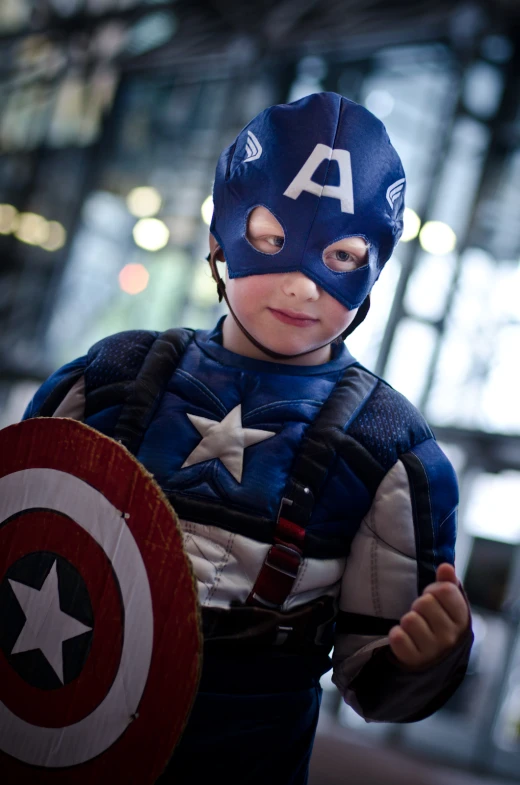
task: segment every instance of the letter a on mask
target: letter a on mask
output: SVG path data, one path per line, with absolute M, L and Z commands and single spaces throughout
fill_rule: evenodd
M 333 149 L 326 145 L 318 143 L 313 151 L 284 193 L 284 195 L 296 200 L 304 190 L 317 196 L 326 196 L 340 200 L 342 212 L 354 214 L 353 186 L 350 151 L 345 150 Z M 315 182 L 311 179 L 317 168 L 325 159 L 337 161 L 340 175 L 340 184 L 336 186 L 327 185 L 323 186 Z

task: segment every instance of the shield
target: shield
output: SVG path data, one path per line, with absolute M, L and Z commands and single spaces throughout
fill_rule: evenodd
M 120 444 L 71 419 L 39 418 L 8 427 L 0 432 L 0 772 L 3 785 L 124 784 L 143 785 L 155 782 L 169 759 L 186 723 L 198 685 L 201 647 L 200 620 L 194 579 L 174 512 L 154 479 Z

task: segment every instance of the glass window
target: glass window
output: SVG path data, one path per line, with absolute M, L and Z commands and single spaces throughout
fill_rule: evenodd
M 446 303 L 455 269 L 456 259 L 452 253 L 444 256 L 434 256 L 430 254 L 420 253 L 411 276 L 408 282 L 404 302 L 405 309 L 409 314 L 433 321 L 439 320 L 444 315 Z
M 518 502 L 520 495 L 520 472 L 509 470 L 496 474 L 480 473 L 472 480 L 464 514 L 463 525 L 467 532 L 477 537 L 509 543 L 520 543 L 520 509 Z
M 461 272 L 453 307 L 447 319 L 446 331 L 441 348 L 433 386 L 427 404 L 427 417 L 439 424 L 455 424 L 492 431 L 512 433 L 520 433 L 520 408 L 518 404 L 518 369 L 515 360 L 520 342 L 520 269 L 517 263 L 505 262 L 498 263 L 487 253 L 479 249 L 471 248 L 466 251 L 461 260 Z
M 414 404 L 418 405 L 422 396 L 437 335 L 436 330 L 431 326 L 405 317 L 399 324 L 397 328 L 388 361 L 385 376 L 389 383 L 402 393 Z
M 371 308 L 364 322 L 348 337 L 346 342 L 349 350 L 360 362 L 370 369 L 374 369 L 378 353 L 390 311 L 401 268 L 401 264 L 398 258 L 393 257 L 386 265 L 370 294 Z

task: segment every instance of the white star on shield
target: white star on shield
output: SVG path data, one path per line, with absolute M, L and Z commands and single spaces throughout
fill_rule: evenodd
M 40 589 L 35 589 L 19 582 L 9 579 L 11 587 L 26 618 L 25 623 L 10 654 L 17 654 L 33 650 L 40 649 L 62 683 L 64 683 L 62 642 L 92 630 L 60 609 L 59 599 L 58 578 L 56 568 L 56 560 L 53 565 Z
M 187 416 L 203 438 L 187 458 L 181 468 L 217 458 L 218 457 L 239 484 L 242 478 L 244 450 L 248 447 L 275 436 L 275 432 L 257 429 L 242 428 L 241 407 L 240 403 L 229 412 L 221 422 L 188 413 Z

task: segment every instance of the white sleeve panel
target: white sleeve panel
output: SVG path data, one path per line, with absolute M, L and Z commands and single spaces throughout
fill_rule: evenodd
M 54 417 L 58 417 L 69 418 L 83 422 L 85 418 L 85 380 L 82 375 L 71 388 L 52 415 Z
M 417 595 L 417 570 L 414 526 L 408 477 L 404 465 L 399 460 L 381 482 L 369 511 L 365 517 L 353 541 L 341 585 L 340 610 L 355 613 L 385 618 L 398 619 L 407 611 Z
M 408 477 L 403 463 L 399 460 L 386 475 L 378 488 L 371 507 L 353 541 L 341 584 L 340 611 L 368 617 L 366 626 L 370 626 L 370 618 L 397 621 L 409 610 L 418 592 L 415 530 Z M 386 634 L 363 635 L 354 633 L 342 632 L 336 635 L 333 658 L 334 673 L 333 680 L 342 693 L 346 701 L 357 711 L 362 714 L 354 695 L 348 688 L 349 684 L 371 657 L 374 650 L 389 643 Z

